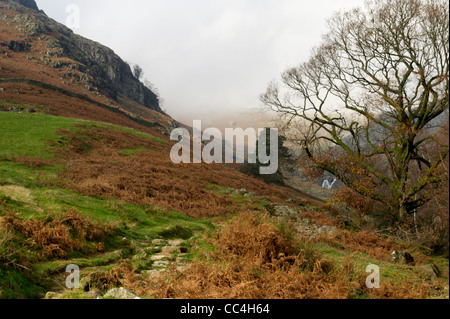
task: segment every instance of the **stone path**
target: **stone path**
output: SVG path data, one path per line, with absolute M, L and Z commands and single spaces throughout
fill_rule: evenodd
M 188 267 L 189 261 L 188 256 L 189 256 L 187 248 L 182 245 L 186 242 L 186 240 L 180 239 L 164 240 L 166 239 L 150 239 L 147 241 L 139 241 L 131 240 L 131 243 L 136 246 L 136 251 L 132 259 L 137 260 L 148 260 L 152 261 L 151 266 L 148 270 L 141 271 L 141 273 L 146 274 L 151 278 L 161 278 L 171 266 L 175 265 L 177 271 L 183 271 Z M 133 294 L 134 293 L 123 288 L 112 288 L 103 296 L 96 290 L 84 293 L 85 297 L 91 299 L 101 299 L 106 297 L 110 297 L 120 299 L 139 299 L 139 297 Z M 58 299 L 63 298 L 64 294 L 53 292 L 48 292 L 45 299 Z M 129 239 L 123 238 L 124 241 Z
M 156 239 L 151 242 L 156 247 L 156 251 L 160 251 L 149 258 L 153 261 L 152 267 L 155 269 L 149 270 L 150 272 L 155 271 L 159 272 L 163 271 L 169 267 L 171 263 L 175 262 L 177 266 L 177 270 L 181 271 L 186 268 L 186 263 L 188 254 L 186 248 L 182 246 L 185 241 L 183 239 L 167 240 L 160 239 Z

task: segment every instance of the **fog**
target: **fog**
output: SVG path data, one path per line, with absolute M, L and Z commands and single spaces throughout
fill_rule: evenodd
M 75 4 L 79 9 L 79 25 L 73 28 L 74 32 L 108 46 L 130 64 L 138 64 L 144 69 L 144 77 L 154 84 L 164 101 L 163 108 L 174 118 L 189 125 L 195 118 L 214 126 L 222 126 L 232 123 L 236 126 L 255 125 L 259 117 L 265 121 L 268 114 L 258 114 L 262 107 L 258 96 L 264 92 L 269 82 L 278 77 L 286 68 L 307 60 L 313 47 L 320 43 L 322 34 L 327 30 L 326 21 L 336 10 L 352 8 L 363 4 L 363 0 L 321 0 L 315 1 L 281 0 L 134 0 L 127 1 L 109 0 L 36 0 L 38 6 L 54 19 L 65 24 L 71 12 L 66 12 L 70 4 Z

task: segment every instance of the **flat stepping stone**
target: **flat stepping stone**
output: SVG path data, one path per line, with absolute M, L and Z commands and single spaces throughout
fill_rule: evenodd
M 155 254 L 157 255 L 153 255 L 150 259 L 153 261 L 160 261 L 166 259 L 173 259 L 173 256 L 172 255 L 162 254 Z
M 138 296 L 131 291 L 122 287 L 120 288 L 114 288 L 110 290 L 105 294 L 103 298 L 108 298 L 108 297 L 116 299 L 140 299 Z
M 181 246 L 184 242 L 184 240 L 180 239 L 176 239 L 174 240 L 169 240 L 168 243 L 170 246 Z
M 153 263 L 153 267 L 165 268 L 169 267 L 169 261 L 164 261 L 160 260 L 162 261 L 156 261 Z

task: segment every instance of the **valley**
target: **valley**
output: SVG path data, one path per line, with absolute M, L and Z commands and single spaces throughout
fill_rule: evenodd
M 175 128 L 193 129 L 173 119 L 161 109 L 160 97 L 133 75 L 131 67 L 107 47 L 77 35 L 39 10 L 34 1 L 0 0 L 0 299 L 449 299 L 449 255 L 384 229 L 387 223 L 375 226 L 372 217 L 357 209 L 336 202 L 330 181 L 327 189 L 304 179 L 298 167 L 291 172 L 283 185 L 265 182 L 261 179 L 243 173 L 241 163 L 173 163 L 170 152 L 177 143 L 169 138 Z M 67 266 L 77 265 L 80 286 L 69 288 Z M 366 283 L 375 264 L 380 286 L 374 288 Z

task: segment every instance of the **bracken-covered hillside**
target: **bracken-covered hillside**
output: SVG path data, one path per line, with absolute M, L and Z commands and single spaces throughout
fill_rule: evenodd
M 158 97 L 134 76 L 129 65 L 117 56 L 111 49 L 73 33 L 70 29 L 46 16 L 43 12 L 36 10 L 37 6 L 34 1 L 3 1 L 0 4 L 0 100 L 16 102 L 27 102 L 32 99 L 45 106 L 48 93 L 58 95 L 69 103 L 81 103 L 93 113 L 108 111 L 126 115 L 136 122 L 141 122 L 149 126 L 157 126 L 166 129 L 173 127 L 174 121 L 160 109 Z M 59 103 L 47 111 L 72 117 L 82 118 L 83 107 L 74 107 L 68 109 Z

